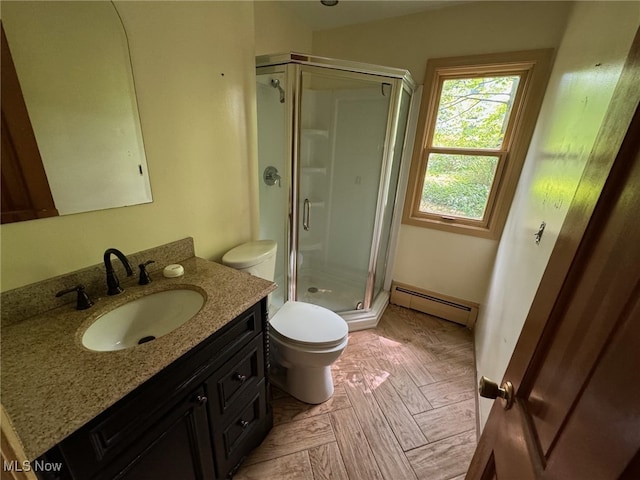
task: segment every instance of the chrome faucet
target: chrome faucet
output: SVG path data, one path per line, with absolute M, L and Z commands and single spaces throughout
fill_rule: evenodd
M 122 263 L 126 271 L 128 277 L 134 275 L 133 271 L 125 255 L 117 249 L 109 248 L 104 252 L 104 262 L 106 270 L 106 278 L 108 290 L 107 295 L 116 295 L 125 291 L 120 287 L 118 278 L 111 263 L 111 255 L 114 254 Z

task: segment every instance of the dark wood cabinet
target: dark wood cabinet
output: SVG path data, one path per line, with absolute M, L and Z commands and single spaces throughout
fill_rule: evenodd
M 64 463 L 63 471 L 55 476 L 40 475 L 44 479 L 100 480 L 115 479 L 138 480 L 169 478 L 209 480 L 229 478 L 245 456 L 263 440 L 272 426 L 272 413 L 270 403 L 270 386 L 267 378 L 269 341 L 267 325 L 266 300 L 262 300 L 83 427 L 46 453 L 41 459 Z

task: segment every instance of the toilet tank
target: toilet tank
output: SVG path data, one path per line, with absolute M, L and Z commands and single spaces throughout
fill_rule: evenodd
M 260 240 L 240 245 L 227 252 L 222 259 L 223 264 L 238 270 L 244 271 L 250 274 L 270 281 L 274 281 L 277 244 L 274 240 Z

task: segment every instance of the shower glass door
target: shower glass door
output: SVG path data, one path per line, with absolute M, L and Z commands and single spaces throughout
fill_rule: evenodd
M 297 255 L 295 265 L 296 299 L 323 306 L 337 312 L 357 310 L 363 308 L 368 277 L 377 206 L 385 155 L 385 147 L 392 88 L 382 77 L 313 67 L 303 66 L 300 83 L 300 104 L 297 141 L 298 159 L 293 172 L 298 184 L 294 200 L 297 207 Z

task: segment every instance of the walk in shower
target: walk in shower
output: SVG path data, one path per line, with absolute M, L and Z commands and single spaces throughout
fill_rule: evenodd
M 276 282 L 279 287 L 270 300 L 276 308 L 288 299 L 321 305 L 343 315 L 353 330 L 375 325 L 388 300 L 389 278 L 388 266 L 394 216 L 400 215 L 401 199 L 396 199 L 410 104 L 415 86 L 408 71 L 298 54 L 257 56 L 257 95 L 260 222 L 260 238 L 277 240 Z

